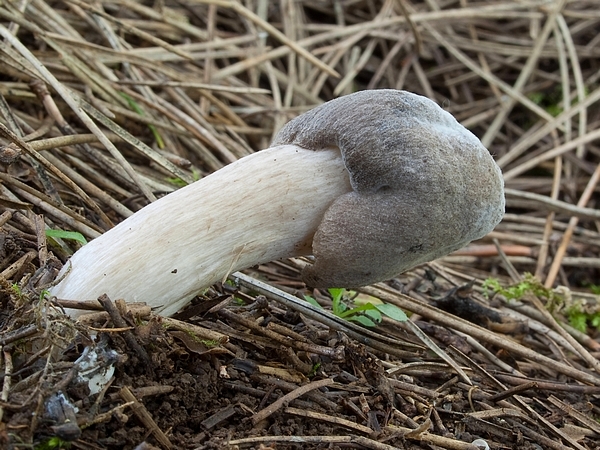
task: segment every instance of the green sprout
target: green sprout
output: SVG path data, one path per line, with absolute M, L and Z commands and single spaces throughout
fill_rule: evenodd
M 166 178 L 167 182 L 176 186 L 180 188 L 188 185 L 188 183 L 184 180 L 179 177 L 170 177 Z M 200 179 L 201 175 L 199 171 L 193 167 L 192 172 L 192 178 L 194 181 L 198 181 Z
M 24 295 L 23 293 L 20 285 L 16 283 L 11 284 L 11 288 L 16 296 L 18 297 L 16 298 L 22 299 L 23 295 Z
M 133 111 L 134 111 L 141 116 L 145 115 L 143 110 L 134 99 L 130 96 L 122 92 L 118 93 L 125 99 Z M 152 124 L 147 124 L 148 127 L 153 135 L 159 149 L 164 149 L 165 145 L 163 140 L 157 128 Z
M 67 449 L 71 447 L 71 443 L 63 440 L 56 436 L 54 436 L 45 441 L 42 442 L 34 447 L 37 450 L 54 450 Z
M 376 327 L 382 320 L 382 314 L 395 320 L 400 321 L 406 321 L 408 316 L 399 308 L 394 305 L 384 303 L 378 304 L 374 304 L 370 302 L 362 303 L 357 306 L 352 307 L 347 304 L 351 302 L 343 294 L 351 293 L 342 288 L 330 288 L 328 290 L 332 299 L 332 313 L 337 316 L 345 320 L 357 322 L 368 327 Z M 321 307 L 313 297 L 305 295 L 304 299 L 316 307 Z
M 318 362 L 314 364 L 313 365 L 308 376 L 310 378 L 315 377 L 322 365 L 321 362 Z
M 595 284 L 588 284 L 587 286 L 594 295 L 600 295 L 600 286 Z
M 600 331 L 600 311 L 588 312 L 584 308 L 580 303 L 577 303 L 565 310 L 565 314 L 569 320 L 569 324 L 574 328 L 583 333 L 587 332 L 589 327 L 593 328 Z
M 45 232 L 46 237 L 53 238 L 72 240 L 79 242 L 83 245 L 87 244 L 87 240 L 85 238 L 82 234 L 78 232 L 68 231 L 57 229 L 46 229 Z
M 535 91 L 528 94 L 529 99 L 537 105 L 545 109 L 548 113 L 554 117 L 556 117 L 564 111 L 563 98 L 563 88 L 558 84 L 553 90 L 541 92 L 542 91 Z M 570 104 L 571 107 L 576 106 L 580 98 L 576 97 Z M 589 92 L 587 85 L 584 89 L 584 98 L 588 96 Z
M 181 329 L 181 331 L 185 333 L 195 342 L 203 345 L 208 348 L 212 348 L 217 347 L 221 344 L 218 340 L 210 339 L 204 339 L 196 335 L 192 330 L 186 329 Z
M 529 99 L 537 105 L 545 109 L 548 113 L 554 117 L 558 116 L 558 115 L 564 111 L 561 105 L 562 95 L 562 89 L 559 87 L 552 92 L 548 93 L 539 92 L 539 91 L 532 92 L 528 95 Z
M 494 278 L 487 278 L 482 285 L 484 296 L 489 297 L 489 290 L 494 292 L 503 296 L 508 300 L 517 300 L 523 298 L 526 294 L 530 293 L 539 297 L 544 297 L 552 301 L 558 300 L 559 295 L 550 289 L 544 287 L 541 282 L 529 273 L 525 273 L 523 280 L 506 288 L 502 287 L 498 279 Z

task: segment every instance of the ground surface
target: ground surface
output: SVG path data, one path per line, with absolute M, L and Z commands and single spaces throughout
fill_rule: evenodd
M 35 0 L 0 4 L 0 131 L 2 142 L 0 158 L 0 448 L 173 449 L 318 449 L 322 448 L 415 449 L 600 449 L 600 354 L 598 166 L 600 23 L 596 1 L 460 2 L 412 1 L 282 2 L 101 1 L 95 2 Z M 244 271 L 253 278 L 233 277 L 228 283 L 211 287 L 176 317 L 168 320 L 112 299 L 84 304 L 96 314 L 78 323 L 61 314 L 62 306 L 80 307 L 43 294 L 71 253 L 81 246 L 80 235 L 89 241 L 151 201 L 266 146 L 287 120 L 333 97 L 368 88 L 406 89 L 434 99 L 480 138 L 503 169 L 507 191 L 507 215 L 493 233 L 462 251 L 372 287 L 342 293 L 345 305 L 394 304 L 410 316 L 408 323 L 387 319 L 370 329 L 328 313 L 336 293 L 307 289 L 298 276 L 303 260 L 277 262 Z M 325 309 L 292 303 L 309 295 Z M 80 104 L 100 128 L 87 125 Z M 81 235 L 54 234 L 49 230 L 77 231 Z M 98 387 L 92 393 L 88 379 L 94 374 Z
M 496 330 L 491 334 L 506 339 L 506 346 L 482 345 L 471 337 L 449 332 L 447 328 L 412 315 L 413 323 L 438 343 L 464 372 L 459 376 L 400 323 L 387 321 L 376 329 L 384 343 L 393 346 L 392 355 L 380 350 L 381 342 L 364 345 L 347 335 L 352 332 L 336 330 L 260 296 L 254 298 L 227 285 L 221 293 L 211 290 L 208 296 L 185 312 L 185 321 L 144 316 L 135 320 L 131 313 L 124 313 L 127 327 L 114 328 L 106 312 L 77 326 L 64 317 L 38 318 L 40 304 L 32 309 L 29 302 L 16 309 L 14 290 L 6 311 L 4 356 L 9 358 L 15 370 L 9 401 L 4 403 L 3 439 L 20 448 L 19 442 L 49 443 L 58 436 L 76 448 L 137 448 L 143 442 L 168 448 L 331 448 L 350 446 L 369 448 L 471 448 L 468 443 L 483 438 L 494 449 L 597 448 L 597 397 L 600 392 L 595 373 L 583 369 L 576 360 L 561 358 L 549 329 L 531 330 L 529 320 L 517 320 L 498 308 L 484 309 L 471 291 L 444 290 L 445 282 L 429 273 L 425 279 L 418 272 L 404 287 L 417 296 L 426 291 L 426 298 L 444 298 L 430 304 L 462 311 L 458 313 Z M 97 369 L 115 366 L 114 378 L 97 394 L 91 395 L 82 362 L 73 363 L 96 334 Z M 479 328 L 454 317 L 455 326 L 477 336 Z M 389 287 L 378 296 L 389 300 L 400 293 Z M 30 327 L 32 323 L 45 323 L 45 328 Z M 539 363 L 521 358 L 521 352 Z M 326 305 L 328 298 L 317 296 Z

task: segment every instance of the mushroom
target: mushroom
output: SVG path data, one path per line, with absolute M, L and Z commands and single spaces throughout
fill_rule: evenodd
M 204 288 L 225 278 L 231 272 L 276 259 L 313 254 L 315 263 L 304 268 L 301 278 L 311 287 L 357 287 L 388 279 L 417 265 L 445 255 L 490 232 L 501 219 L 505 210 L 502 173 L 481 141 L 434 102 L 422 96 L 399 90 L 373 90 L 359 92 L 327 102 L 287 123 L 276 136 L 271 147 L 241 159 L 208 176 L 149 205 L 76 252 L 63 270 L 62 279 L 50 292 L 60 299 L 96 298 L 102 294 L 132 302 L 145 302 L 165 316 L 174 314 Z

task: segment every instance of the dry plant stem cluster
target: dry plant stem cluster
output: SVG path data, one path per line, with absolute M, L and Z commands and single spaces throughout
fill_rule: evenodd
M 334 317 L 258 299 L 242 291 L 235 294 L 251 303 L 245 308 L 233 308 L 213 291 L 215 310 L 188 323 L 169 319 L 155 329 L 120 312 L 127 326 L 100 310 L 89 324 L 129 359 L 106 390 L 80 407 L 77 422 L 84 431 L 74 448 L 134 448 L 144 440 L 166 448 L 200 448 L 230 445 L 248 448 L 274 443 L 282 448 L 348 445 L 371 449 L 410 448 L 473 449 L 472 439 L 479 435 L 498 448 L 595 449 L 600 438 L 598 393 L 598 333 L 589 328 L 588 336 L 567 326 L 565 317 L 556 316 L 578 345 L 551 320 L 534 298 L 508 304 L 482 297 L 478 283 L 493 274 L 503 283 L 518 282 L 522 271 L 532 272 L 548 287 L 568 285 L 566 300 L 597 314 L 599 301 L 584 287 L 598 283 L 600 269 L 598 199 L 600 116 L 600 17 L 596 0 L 455 1 L 421 0 L 332 1 L 183 1 L 141 2 L 126 0 L 75 1 L 11 0 L 0 3 L 0 227 L 0 375 L 0 448 L 12 438 L 35 443 L 53 432 L 42 415 L 46 401 L 60 388 L 66 391 L 78 372 L 67 344 L 87 341 L 66 319 L 50 320 L 36 304 L 40 291 L 51 285 L 60 265 L 80 244 L 64 239 L 46 240 L 45 228 L 78 231 L 90 241 L 160 196 L 267 146 L 286 121 L 330 98 L 368 88 L 407 89 L 435 100 L 481 138 L 502 168 L 507 190 L 507 213 L 492 235 L 464 250 L 403 277 L 391 285 L 366 288 L 365 293 L 412 311 L 412 327 L 386 321 L 375 331 L 366 332 Z M 476 284 L 466 296 L 501 316 L 501 323 L 482 315 L 475 326 L 438 309 L 434 300 L 476 278 Z M 253 274 L 269 280 L 264 294 L 275 301 L 303 289 L 295 261 L 257 267 Z M 214 349 L 198 350 L 192 335 L 219 343 Z M 141 348 L 149 355 L 156 378 L 145 373 Z M 312 382 L 304 379 L 316 365 L 323 367 Z M 310 293 L 325 305 L 329 299 L 318 291 Z M 271 414 L 254 426 L 251 417 Z M 415 326 L 430 340 L 415 338 Z M 290 293 L 275 293 L 274 283 Z
M 25 58 L 85 122 L 85 114 L 75 105 L 83 99 L 62 88 L 50 71 L 44 71 L 44 60 L 33 61 L 34 56 L 11 37 L 17 32 L 32 31 L 55 50 L 74 77 L 87 86 L 83 94 L 101 113 L 107 126 L 115 112 L 142 123 L 155 123 L 159 130 L 171 131 L 188 152 L 204 149 L 199 157 L 209 171 L 250 151 L 238 139 L 216 135 L 201 114 L 211 103 L 230 123 L 226 129 L 254 133 L 239 114 L 261 114 L 265 111 L 279 111 L 272 118 L 281 125 L 282 112 L 294 107 L 296 101 L 314 103 L 321 92 L 328 92 L 332 65 L 344 67 L 345 76 L 334 85 L 336 94 L 348 92 L 352 82 L 377 67 L 367 85 L 372 88 L 387 84 L 424 93 L 439 101 L 450 98 L 449 110 L 466 119 L 468 126 L 487 130 L 483 138 L 505 169 L 509 190 L 515 184 L 508 204 L 544 211 L 553 194 L 532 185 L 531 190 L 543 196 L 524 203 L 518 196 L 529 188 L 519 185 L 519 174 L 550 161 L 575 148 L 576 158 L 585 158 L 597 134 L 587 110 L 595 106 L 600 92 L 593 89 L 597 76 L 590 62 L 595 54 L 594 41 L 584 39 L 594 27 L 594 15 L 585 15 L 589 2 L 531 2 L 517 4 L 494 2 L 473 7 L 465 1 L 457 8 L 428 10 L 421 5 L 396 6 L 394 2 L 383 2 L 370 22 L 350 15 L 346 24 L 342 11 L 331 11 L 337 25 L 312 24 L 298 5 L 282 9 L 283 33 L 278 30 L 264 5 L 253 11 L 234 2 L 204 2 L 211 10 L 213 23 L 205 28 L 157 10 L 129 2 L 106 3 L 108 12 L 113 7 L 127 7 L 146 21 L 143 25 L 126 18 L 115 17 L 83 2 L 67 2 L 63 5 L 73 16 L 61 17 L 60 10 L 36 1 L 22 12 L 7 6 L 1 13 L 15 24 L 13 33 L 1 34 L 19 50 L 7 60 L 8 67 L 16 67 L 10 58 Z M 521 260 L 524 268 L 544 277 L 546 286 L 553 285 L 569 244 L 578 242 L 575 214 L 564 231 L 559 222 L 549 219 L 538 240 L 528 245 L 540 247 L 532 262 Z M 597 182 L 593 175 L 580 196 L 573 177 L 586 175 L 569 160 L 555 175 L 553 193 L 578 207 L 585 206 Z M 102 166 L 120 172 L 120 182 L 152 199 L 156 184 L 138 177 L 115 152 L 106 132 L 95 134 L 119 164 L 107 162 Z M 232 11 L 249 21 L 252 33 L 236 36 L 218 37 L 220 11 Z M 90 43 L 68 22 L 76 17 L 93 19 L 112 48 Z M 505 42 L 492 35 L 497 17 L 522 18 L 514 23 L 530 33 L 524 37 Z M 113 197 L 122 198 L 123 190 L 113 193 L 104 190 L 117 190 L 117 186 L 94 188 L 92 183 L 84 190 L 123 218 L 129 214 Z M 191 176 L 173 166 L 139 141 L 129 143 L 181 179 L 191 181 Z M 264 72 L 273 91 L 272 97 L 254 87 L 240 85 L 240 70 L 247 72 L 254 84 Z M 222 66 L 234 51 L 254 45 L 261 56 Z M 206 72 L 188 73 L 173 70 L 173 63 L 185 64 L 201 57 L 207 63 Z M 115 34 L 120 29 L 155 47 L 129 49 Z M 533 116 L 526 131 L 506 115 L 516 108 L 525 108 Z M 546 94 L 562 112 L 556 118 L 530 98 L 533 94 Z M 196 113 L 183 88 L 203 86 L 201 108 Z M 115 61 L 127 61 L 128 85 L 139 85 L 135 92 L 118 82 L 124 78 L 111 69 Z M 174 37 L 187 35 L 206 40 L 210 31 L 212 40 L 180 46 L 166 42 Z M 128 103 L 119 92 L 125 92 L 148 109 L 143 115 L 127 112 Z M 499 67 L 517 68 L 519 76 L 513 86 L 503 80 Z M 265 40 L 257 35 L 263 29 L 279 43 L 272 51 L 260 52 Z M 181 108 L 174 109 L 153 91 L 160 86 Z M 479 85 L 490 87 L 493 97 L 474 102 Z M 238 86 L 197 85 L 197 79 L 225 80 Z M 245 93 L 251 97 L 233 110 L 217 96 L 240 101 Z M 590 256 L 574 261 L 586 267 L 599 267 L 597 259 Z M 550 238 L 563 235 L 555 254 L 547 251 Z M 393 81 L 394 66 L 404 57 L 410 57 L 400 69 L 401 78 Z M 316 62 L 303 49 L 307 47 L 329 65 L 310 66 Z M 276 61 L 293 62 L 295 69 L 283 74 Z M 414 42 L 424 61 L 409 56 Z M 47 23 L 36 20 L 36 13 L 46 14 L 53 19 Z M 433 58 L 437 67 L 426 72 L 422 65 Z M 443 35 L 432 25 L 442 22 L 448 25 Z M 179 123 L 179 131 L 170 128 L 165 119 Z M 193 147 L 185 134 L 202 143 Z M 11 94 L 22 95 L 17 86 L 11 86 Z M 508 134 L 514 135 L 512 147 L 507 147 Z M 444 89 L 433 88 L 438 80 L 443 82 Z M 378 65 L 377 50 L 385 50 Z M 164 117 L 150 119 L 151 111 Z M 146 32 L 155 24 L 156 34 Z M 177 152 L 177 146 L 169 146 L 170 152 Z M 555 73 L 546 71 L 554 63 Z M 547 141 L 554 146 L 544 150 Z M 171 190 L 161 182 L 160 189 Z

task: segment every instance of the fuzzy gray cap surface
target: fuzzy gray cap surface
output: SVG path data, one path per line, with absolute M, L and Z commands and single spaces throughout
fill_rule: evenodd
M 354 191 L 338 198 L 327 211 L 313 239 L 314 264 L 304 269 L 302 276 L 305 282 L 311 287 L 358 287 L 391 278 L 417 265 L 444 256 L 489 233 L 502 219 L 505 207 L 503 178 L 500 170 L 488 151 L 474 135 L 434 102 L 422 96 L 399 90 L 373 90 L 354 93 L 328 102 L 294 119 L 284 126 L 273 141 L 272 146 L 292 144 L 309 149 L 339 148 Z M 308 188 L 310 188 L 310 174 L 306 174 Z

